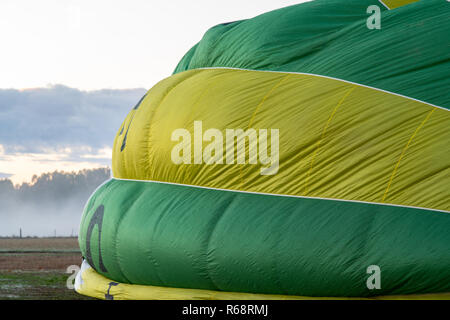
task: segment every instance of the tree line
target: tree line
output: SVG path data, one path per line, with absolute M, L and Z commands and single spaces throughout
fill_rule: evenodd
M 14 210 L 25 205 L 35 207 L 38 212 L 39 208 L 56 207 L 66 203 L 79 203 L 82 207 L 95 189 L 106 180 L 110 178 L 110 168 L 99 168 L 97 169 L 86 169 L 75 172 L 66 172 L 56 171 L 33 176 L 31 182 L 25 182 L 19 185 L 14 185 L 10 179 L 6 178 L 0 179 L 0 213 L 9 213 L 14 214 Z

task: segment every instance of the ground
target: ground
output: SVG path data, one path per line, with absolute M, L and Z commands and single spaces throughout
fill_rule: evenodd
M 68 267 L 72 265 L 81 266 L 81 254 L 78 245 L 77 238 L 66 238 L 0 238 L 0 300 L 11 299 L 29 299 L 70 300 L 91 299 L 77 293 L 72 289 L 67 289 L 67 281 L 71 273 L 66 273 Z

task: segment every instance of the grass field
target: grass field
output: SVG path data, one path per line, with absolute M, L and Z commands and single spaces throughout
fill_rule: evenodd
M 68 278 L 71 274 L 66 273 L 67 267 L 71 265 L 81 265 L 81 254 L 79 250 L 77 238 L 0 238 L 0 300 L 11 299 L 49 299 L 53 300 L 68 299 L 91 299 L 78 294 L 73 290 L 67 288 L 66 283 Z

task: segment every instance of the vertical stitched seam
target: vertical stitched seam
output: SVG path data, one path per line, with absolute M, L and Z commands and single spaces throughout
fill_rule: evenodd
M 343 103 L 344 101 L 355 88 L 356 87 L 353 87 L 348 90 L 335 107 L 326 124 L 323 129 L 321 137 L 317 143 L 316 142 L 316 147 L 314 152 L 312 158 L 309 171 L 308 172 L 305 182 L 305 190 L 304 194 L 306 195 L 308 192 L 308 184 L 311 173 L 313 169 L 315 159 L 321 144 L 322 140 L 323 140 L 330 123 L 338 109 Z
M 436 109 L 436 107 L 430 111 L 421 123 L 416 129 L 408 141 L 406 145 L 403 149 L 401 154 L 392 173 L 388 184 L 382 199 L 383 204 L 385 200 L 389 191 L 390 187 L 395 176 L 401 161 L 407 150 L 412 141 L 417 134 L 420 130 L 425 124 L 431 116 L 432 114 Z

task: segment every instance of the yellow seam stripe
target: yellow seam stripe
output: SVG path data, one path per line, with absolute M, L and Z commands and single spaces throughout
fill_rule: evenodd
M 412 3 L 420 1 L 418 0 L 380 0 L 381 3 L 390 10 L 406 5 Z
M 78 293 L 100 299 L 106 299 L 106 294 L 114 300 L 429 300 L 450 300 L 450 293 L 438 293 L 384 296 L 364 297 L 322 297 L 300 296 L 250 293 L 240 292 L 230 292 L 199 289 L 154 286 L 118 283 L 116 286 L 110 286 L 111 280 L 99 274 L 91 268 L 82 271 L 81 277 L 83 281 L 80 286 L 75 288 Z
M 343 102 L 347 97 L 354 89 L 356 87 L 352 87 L 352 88 L 348 90 L 344 96 L 341 99 L 334 109 L 327 122 L 323 130 L 321 137 L 317 143 L 317 146 L 313 154 L 309 171 L 307 177 L 305 181 L 305 192 L 304 194 L 306 195 L 308 191 L 308 182 L 312 171 L 315 158 L 321 143 L 323 139 L 331 121 L 339 107 L 341 106 Z
M 410 144 L 419 131 L 424 125 L 428 120 L 436 109 L 437 108 L 435 108 L 430 111 L 422 122 L 416 129 L 412 136 L 410 138 L 403 150 L 392 173 L 391 177 L 381 202 L 384 202 L 386 198 L 392 182 L 394 178 L 400 163 Z
M 449 165 L 448 149 L 450 112 L 441 108 L 390 93 L 332 79 L 305 74 L 286 74 L 257 71 L 202 69 L 174 75 L 153 87 L 136 114 L 131 125 L 126 148 L 121 152 L 122 136 L 116 135 L 113 151 L 113 173 L 116 178 L 158 181 L 223 189 L 297 196 L 310 196 L 321 198 L 381 203 L 391 177 L 397 192 L 388 190 L 385 200 L 390 204 L 450 211 L 447 169 Z M 190 133 L 185 142 L 194 137 L 193 121 L 202 121 L 204 130 L 215 128 L 225 135 L 227 127 L 243 130 L 280 128 L 277 153 L 270 152 L 272 142 L 269 137 L 266 153 L 271 164 L 264 164 L 259 153 L 256 163 L 248 163 L 249 144 L 246 140 L 246 164 L 228 164 L 224 162 L 227 150 L 222 141 L 221 161 L 195 165 L 184 163 L 176 164 L 171 159 L 173 148 L 180 144 L 170 139 L 174 130 L 184 128 Z M 434 107 L 433 119 L 425 123 L 411 140 L 401 159 L 400 165 L 409 174 L 399 174 L 400 166 L 393 173 L 401 153 L 414 131 Z M 262 174 L 262 170 L 270 166 L 274 169 L 271 175 Z M 416 151 L 417 134 L 424 143 Z M 166 93 L 179 82 L 183 82 L 171 94 Z M 411 150 L 414 146 L 414 162 L 409 161 Z M 183 147 L 183 152 L 192 155 L 192 150 Z M 131 119 L 132 111 L 125 124 Z

